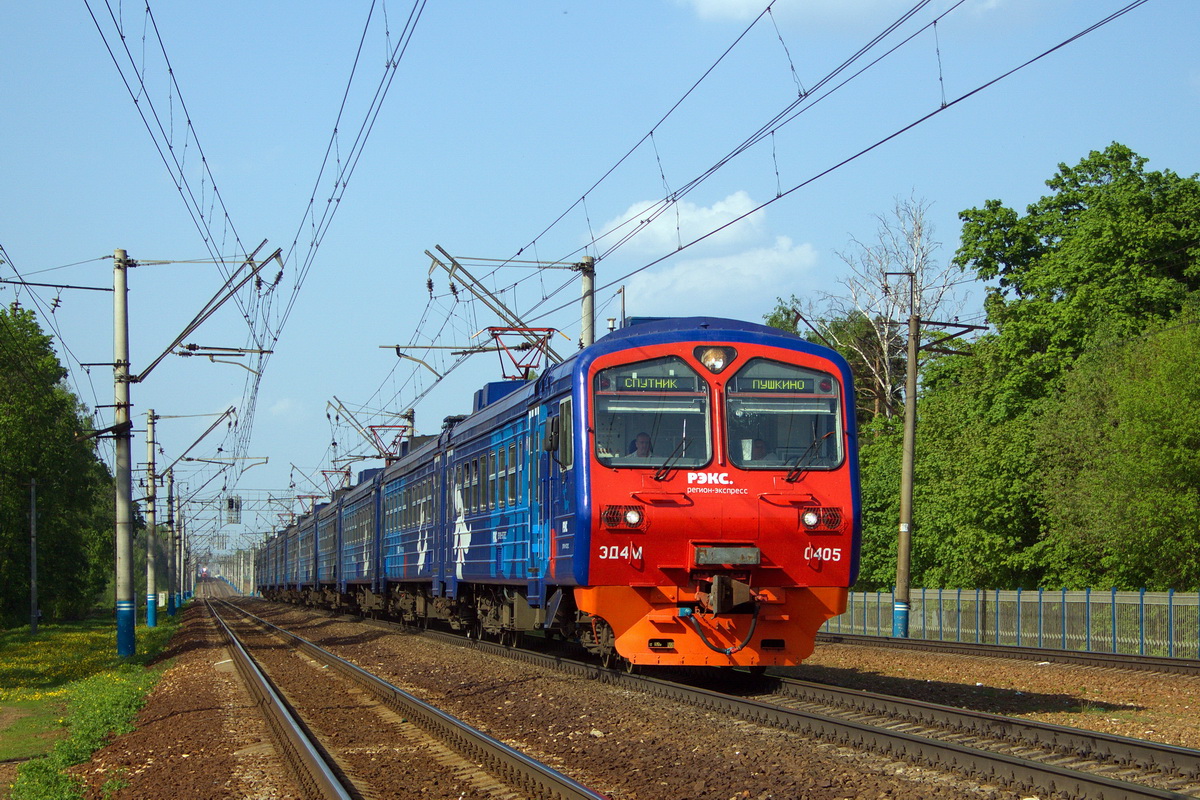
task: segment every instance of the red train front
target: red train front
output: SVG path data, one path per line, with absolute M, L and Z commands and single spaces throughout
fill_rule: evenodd
M 636 665 L 784 666 L 797 664 L 811 653 L 816 630 L 829 618 L 844 611 L 847 592 L 858 571 L 859 513 L 853 401 L 849 367 L 835 352 L 763 326 L 719 320 L 696 320 L 692 330 L 675 319 L 671 324 L 635 326 L 585 352 L 575 371 L 583 411 L 577 421 L 580 466 L 589 473 L 579 486 L 579 521 L 588 528 L 589 549 L 586 585 L 574 589 L 576 607 L 591 619 L 582 640 L 602 656 L 613 651 Z

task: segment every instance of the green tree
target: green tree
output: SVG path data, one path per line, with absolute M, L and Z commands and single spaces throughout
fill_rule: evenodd
M 1193 313 L 1172 324 L 1135 339 L 1118 340 L 1083 355 L 1066 379 L 1061 397 L 1044 415 L 1036 436 L 1046 464 L 1042 493 L 1046 509 L 1046 536 L 1030 554 L 1046 564 L 1048 578 L 1058 585 L 1190 590 L 1200 587 L 1200 391 L 1193 377 L 1200 366 L 1200 319 Z
M 994 200 L 960 215 L 965 223 L 955 263 L 985 280 L 994 280 L 984 304 L 996 332 L 978 340 L 971 356 L 940 358 L 925 371 L 918 453 L 918 496 L 914 549 L 928 566 L 913 571 L 915 582 L 948 586 L 1034 586 L 1048 578 L 1075 583 L 1094 579 L 1098 573 L 1086 563 L 1108 553 L 1095 536 L 1114 538 L 1112 509 L 1105 509 L 1101 483 L 1074 482 L 1075 491 L 1050 492 L 1081 467 L 1095 482 L 1102 469 L 1096 453 L 1108 444 L 1107 433 L 1093 427 L 1104 409 L 1069 409 L 1104 380 L 1102 373 L 1069 379 L 1075 360 L 1093 346 L 1138 333 L 1175 317 L 1200 284 L 1200 180 L 1144 170 L 1145 160 L 1117 143 L 1072 167 L 1064 166 L 1046 183 L 1052 191 L 1021 215 Z M 1152 395 L 1169 403 L 1173 389 L 1161 384 L 1121 409 L 1123 419 L 1136 419 Z M 1124 581 L 1149 579 L 1142 558 L 1128 552 Z M 1055 445 L 1043 418 L 1055 414 L 1054 432 L 1074 427 L 1073 447 Z M 1096 526 L 1088 547 L 1057 530 L 1079 532 L 1084 523 Z M 1176 519 L 1187 519 L 1187 509 L 1177 509 Z
M 39 606 L 50 619 L 76 616 L 86 611 L 103 588 L 112 558 L 112 482 L 106 467 L 97 459 L 92 442 L 78 437 L 90 424 L 76 397 L 61 384 L 66 373 L 54 353 L 51 339 L 43 333 L 31 312 L 16 307 L 0 310 L 0 581 L 0 623 L 15 624 L 29 618 L 29 535 L 30 481 L 37 481 Z
M 862 539 L 859 576 L 855 586 L 858 591 L 890 590 L 895 584 L 897 556 L 902 437 L 902 418 L 879 416 L 859 428 L 859 454 L 861 501 Z
M 1101 152 L 1093 151 L 1074 168 L 1060 163 L 1058 173 L 1046 183 L 1052 192 L 1027 208 L 1024 216 L 990 199 L 982 209 L 964 210 L 961 243 L 953 262 L 983 280 L 997 280 L 984 300 L 989 322 L 997 328 L 998 365 L 1002 368 L 987 398 L 995 415 L 1011 416 L 1026 412 L 1031 400 L 1052 394 L 1069 364 L 1095 340 L 1098 330 L 1125 337 L 1178 314 L 1187 295 L 1200 287 L 1200 180 L 1180 177 L 1171 171 L 1145 172 L 1146 160 L 1116 142 Z

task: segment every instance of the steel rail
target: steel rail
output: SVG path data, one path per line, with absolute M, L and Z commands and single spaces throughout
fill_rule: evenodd
M 351 800 L 358 796 L 349 790 L 331 765 L 326 753 L 311 739 L 302 725 L 289 710 L 285 702 L 234 633 L 213 607 L 214 600 L 205 599 L 205 607 L 228 643 L 233 661 L 246 686 L 292 768 L 305 796 L 325 800 Z
M 955 742 L 942 740 L 813 711 L 785 707 L 648 677 L 614 673 L 610 679 L 617 683 L 640 688 L 657 696 L 687 702 L 713 712 L 735 715 L 748 720 L 908 759 L 955 772 L 965 772 L 1030 790 L 1059 792 L 1072 797 L 1106 800 L 1184 800 L 1195 796 L 1134 783 Z
M 1069 650 L 914 638 L 905 639 L 860 634 L 822 633 L 817 636 L 818 643 L 836 643 L 938 652 L 965 655 L 1041 661 L 1126 670 L 1150 671 L 1200 676 L 1200 659 Z
M 839 707 L 858 713 L 887 716 L 918 724 L 1049 750 L 1055 755 L 1106 761 L 1123 769 L 1133 765 L 1144 770 L 1164 772 L 1194 780 L 1200 779 L 1200 751 L 1162 743 L 1105 733 L 1009 717 L 865 691 L 854 690 L 790 678 L 771 678 L 765 680 L 774 682 L 777 693 L 802 702 Z
M 862 721 L 747 699 L 644 675 L 630 674 L 559 656 L 512 648 L 501 644 L 425 630 L 425 636 L 597 680 L 744 719 L 915 761 L 950 771 L 968 773 L 1031 790 L 1060 792 L 1073 797 L 1109 800 L 1194 800 L 1194 796 L 1008 754 L 956 742 L 936 739 L 909 731 L 898 731 Z M 1185 775 L 1195 757 L 1187 749 L 1163 745 L 1162 753 L 1179 760 Z M 1112 740 L 1120 738 L 1082 730 L 1074 732 L 1085 739 L 1091 735 L 1116 747 Z M 1038 728 L 1040 724 L 997 717 L 998 721 Z M 371 620 L 371 624 L 386 628 L 396 624 Z M 895 706 L 908 702 L 901 698 L 887 697 Z M 1044 726 L 1043 734 L 1050 737 L 1055 726 Z M 1149 760 L 1154 757 L 1143 751 L 1138 758 Z M 1112 759 L 1119 762 L 1125 755 L 1117 752 Z M 1140 742 L 1153 751 L 1156 743 Z M 923 704 L 932 709 L 936 704 Z
M 1131 782 L 952 741 L 947 741 L 809 710 L 791 708 L 735 696 L 659 678 L 606 669 L 600 665 L 426 629 L 423 636 L 592 679 L 747 720 L 917 762 L 954 772 L 969 774 L 1038 792 L 1058 792 L 1067 796 L 1100 800 L 1195 800 L 1196 796 Z M 354 617 L 370 625 L 383 628 L 405 628 L 398 623 Z M 905 703 L 904 699 L 891 697 L 892 703 Z M 1085 737 L 1094 732 L 1077 731 Z
M 526 792 L 526 796 L 551 800 L 607 800 L 607 798 L 548 766 L 472 727 L 460 720 L 305 639 L 275 625 L 234 604 L 225 603 L 263 628 L 323 665 L 327 665 L 373 694 L 382 702 L 422 727 L 466 757 L 485 767 L 489 773 Z

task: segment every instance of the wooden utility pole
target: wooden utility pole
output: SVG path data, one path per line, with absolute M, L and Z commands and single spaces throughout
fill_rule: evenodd
M 905 412 L 903 430 L 902 461 L 896 577 L 894 598 L 892 637 L 908 639 L 910 610 L 911 556 L 915 451 L 915 438 L 917 419 L 918 354 L 922 350 L 949 354 L 965 354 L 959 351 L 948 350 L 937 346 L 974 330 L 981 330 L 986 327 L 955 322 L 948 323 L 925 320 L 925 324 L 932 326 L 961 328 L 922 347 L 920 341 L 922 320 L 918 314 L 916 272 L 889 272 L 883 274 L 907 276 L 910 283 L 910 312 L 908 323 L 907 356 L 905 391 Z
M 893 637 L 907 638 L 909 631 L 912 512 L 916 419 L 917 372 L 920 329 L 920 320 L 914 305 L 909 320 L 908 330 L 904 425 L 903 429 L 902 462 L 896 583 L 893 619 Z

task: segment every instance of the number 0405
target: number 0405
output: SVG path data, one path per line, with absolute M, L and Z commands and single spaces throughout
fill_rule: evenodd
M 830 561 L 834 562 L 842 560 L 842 548 L 820 547 L 814 547 L 810 545 L 805 549 L 804 555 L 804 559 L 808 561 Z

